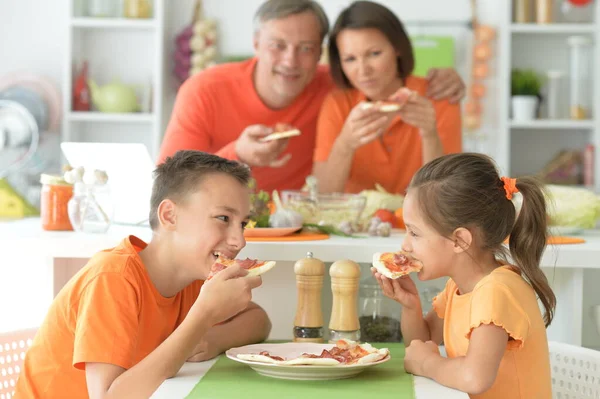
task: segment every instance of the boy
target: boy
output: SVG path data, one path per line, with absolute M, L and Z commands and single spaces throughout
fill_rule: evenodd
M 180 151 L 156 168 L 151 201 L 150 223 L 154 236 L 148 245 L 134 235 L 124 239 L 118 247 L 97 253 L 81 271 L 76 274 L 56 297 L 26 356 L 15 393 L 17 398 L 100 398 L 149 397 L 165 379 L 175 375 L 186 360 L 200 361 L 208 359 L 232 347 L 259 342 L 267 337 L 271 326 L 265 311 L 251 302 L 251 290 L 261 284 L 261 277 L 244 277 L 248 272 L 238 267 L 225 269 L 203 285 L 218 252 L 234 258 L 245 245 L 243 229 L 247 222 L 249 212 L 248 169 L 242 164 L 198 151 Z

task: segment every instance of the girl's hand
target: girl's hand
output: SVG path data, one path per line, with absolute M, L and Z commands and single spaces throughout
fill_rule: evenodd
M 348 116 L 343 127 L 340 135 L 338 138 L 339 143 L 343 145 L 345 149 L 353 152 L 360 147 L 374 140 L 384 133 L 394 116 L 392 115 L 383 114 L 374 107 L 365 109 L 362 101 L 354 107 Z
M 373 266 L 371 269 L 372 273 L 378 282 L 383 291 L 384 295 L 399 302 L 404 308 L 413 310 L 417 308 L 420 312 L 421 304 L 419 294 L 416 286 L 413 280 L 407 275 L 401 277 L 397 279 L 390 279 L 380 274 Z
M 436 118 L 436 114 L 432 102 L 428 99 L 417 94 L 413 93 L 408 99 L 408 100 L 398 113 L 401 117 L 403 121 L 415 127 L 419 128 L 421 136 L 425 138 L 437 137 Z
M 425 369 L 424 365 L 429 358 L 434 356 L 439 357 L 441 356 L 439 350 L 438 345 L 431 341 L 424 342 L 420 340 L 413 340 L 407 348 L 406 346 L 404 361 L 405 370 L 409 373 L 416 375 L 425 375 Z

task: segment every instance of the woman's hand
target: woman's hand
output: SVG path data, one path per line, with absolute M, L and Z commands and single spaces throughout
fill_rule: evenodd
M 436 113 L 432 103 L 430 100 L 415 93 L 413 93 L 398 113 L 401 117 L 403 121 L 415 127 L 419 128 L 421 136 L 424 138 L 432 138 L 438 136 L 437 129 Z M 393 96 L 389 99 L 393 100 Z
M 407 348 L 406 346 L 404 361 L 405 370 L 409 373 L 416 375 L 424 375 L 426 369 L 425 365 L 428 359 L 434 356 L 439 357 L 441 356 L 439 350 L 438 345 L 431 341 L 424 342 L 420 340 L 413 340 Z
M 342 145 L 345 150 L 353 152 L 360 147 L 371 142 L 384 133 L 394 116 L 381 113 L 376 107 L 372 107 L 365 109 L 363 101 L 354 107 L 348 116 L 338 139 L 338 143 Z
M 421 305 L 419 294 L 416 286 L 413 280 L 407 275 L 401 277 L 397 279 L 390 279 L 380 274 L 373 266 L 371 269 L 372 273 L 378 282 L 383 291 L 384 295 L 399 302 L 404 308 L 412 310 L 417 309 L 420 311 Z

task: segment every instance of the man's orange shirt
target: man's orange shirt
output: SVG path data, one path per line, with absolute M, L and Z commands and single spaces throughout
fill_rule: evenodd
M 414 174 L 423 165 L 422 150 L 422 142 L 419 129 L 404 122 L 397 116 L 380 140 L 376 140 L 359 148 L 355 153 L 352 163 L 349 177 L 345 187 L 345 192 L 353 193 L 374 189 L 377 182 L 389 192 L 403 194 Z M 314 162 L 327 162 L 335 141 L 340 134 L 347 118 L 354 107 L 362 101 L 366 101 L 365 95 L 356 89 L 344 90 L 336 89 L 325 100 L 318 120 L 316 148 L 314 154 Z M 433 101 L 436 114 L 437 129 L 443 148 L 444 154 L 460 152 L 462 147 L 462 128 L 459 104 L 450 104 L 447 100 Z M 425 79 L 412 76 L 406 80 L 406 87 L 417 92 L 424 97 L 428 83 Z
M 452 279 L 448 280 L 445 288 L 434 300 L 433 307 L 439 317 L 444 319 L 443 338 L 448 357 L 452 358 L 466 356 L 469 346 L 472 330 L 483 324 L 492 324 L 503 328 L 510 337 L 508 342 L 494 383 L 488 391 L 478 395 L 469 395 L 473 399 L 552 399 L 550 359 L 546 330 L 535 291 L 516 269 L 510 266 L 501 266 L 478 282 L 471 293 L 460 294 L 457 285 Z
M 193 283 L 171 298 L 163 297 L 154 286 L 138 254 L 147 244 L 132 235 L 115 248 L 97 253 L 88 263 L 57 295 L 26 356 L 23 369 L 16 385 L 16 398 L 88 398 L 85 374 L 85 362 L 109 363 L 128 369 L 134 366 L 161 344 L 183 320 L 199 294 L 203 281 Z
M 237 159 L 235 152 L 235 142 L 247 126 L 258 124 L 273 126 L 278 123 L 289 124 L 301 130 L 301 136 L 291 138 L 284 154 L 291 153 L 293 158 L 282 168 L 259 167 L 253 168 L 252 173 L 257 182 L 257 187 L 266 191 L 288 189 L 298 189 L 302 187 L 306 177 L 312 172 L 312 154 L 315 144 L 317 118 L 323 101 L 333 86 L 328 67 L 319 65 L 313 80 L 290 106 L 280 110 L 273 110 L 266 106 L 259 97 L 255 89 L 252 77 L 257 60 L 255 58 L 243 62 L 226 64 L 213 67 L 191 77 L 180 88 L 160 152 L 159 163 L 179 150 L 190 149 L 213 153 L 228 159 Z

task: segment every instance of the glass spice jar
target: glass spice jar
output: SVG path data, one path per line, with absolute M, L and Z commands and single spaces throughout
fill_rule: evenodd
M 369 276 L 362 280 L 360 285 L 359 314 L 360 331 L 361 341 L 370 343 L 375 342 L 401 342 L 402 338 L 400 324 L 401 306 L 392 299 L 385 297 L 381 288 L 373 277 Z
M 73 230 L 68 213 L 68 203 L 73 195 L 73 186 L 65 181 L 62 177 L 42 173 L 40 181 L 42 184 L 40 210 L 42 228 L 45 230 L 58 231 L 69 231 Z
M 146 19 L 152 17 L 152 14 L 150 0 L 124 0 L 124 16 L 127 18 L 142 18 Z

